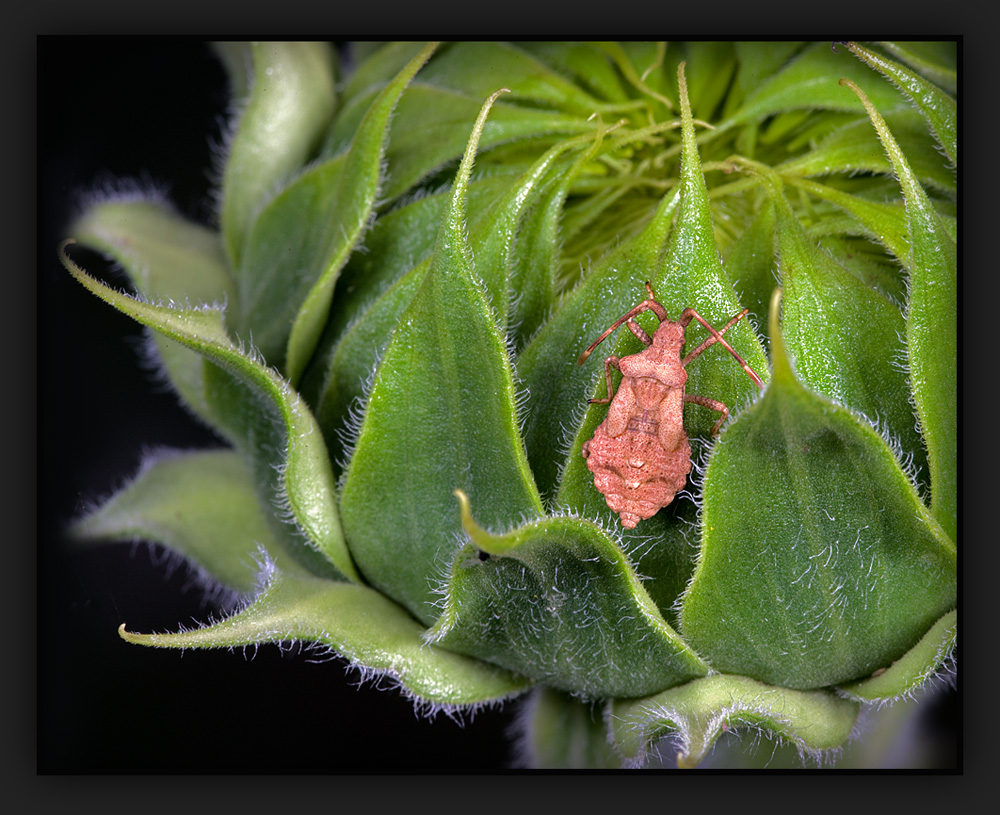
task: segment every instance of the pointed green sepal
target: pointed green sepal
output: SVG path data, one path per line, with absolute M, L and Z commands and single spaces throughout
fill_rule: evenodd
M 957 104 L 954 98 L 927 80 L 910 70 L 857 43 L 849 42 L 845 45 L 861 60 L 880 72 L 907 95 L 925 117 L 953 167 L 957 167 L 958 159 Z
M 391 114 L 406 86 L 434 50 L 434 43 L 425 47 L 374 99 L 346 151 L 306 169 L 268 202 L 249 231 L 238 277 L 240 295 L 238 320 L 235 328 L 242 337 L 250 337 L 270 363 L 285 371 L 288 379 L 296 386 L 313 353 L 330 310 L 335 285 L 341 270 L 374 217 L 374 205 L 383 179 L 385 150 Z
M 418 290 L 404 312 L 377 371 L 357 443 L 346 474 L 340 502 L 345 531 L 358 566 L 370 582 L 408 608 L 419 619 L 430 624 L 436 616 L 431 575 L 450 559 L 459 527 L 452 492 L 461 487 L 492 520 L 541 514 L 541 504 L 526 460 L 518 426 L 513 372 L 496 318 L 476 277 L 465 235 L 465 196 L 478 138 L 498 91 L 483 106 L 455 181 L 451 203 L 440 229 L 436 250 Z
M 166 648 L 237 648 L 265 643 L 300 642 L 322 644 L 347 660 L 368 677 L 389 677 L 419 699 L 417 704 L 449 708 L 487 703 L 521 693 L 531 682 L 501 669 L 428 645 L 422 639 L 422 627 L 397 605 L 366 586 L 291 575 L 272 567 L 265 571 L 263 589 L 241 612 L 206 627 L 169 634 L 138 634 L 127 631 L 123 623 L 118 632 L 129 643 Z
M 491 533 L 472 520 L 468 499 L 459 495 L 463 525 L 472 543 L 457 553 L 448 575 L 441 616 L 427 636 L 428 641 L 499 664 L 509 669 L 544 680 L 548 685 L 592 698 L 642 696 L 705 674 L 709 668 L 664 620 L 623 553 L 598 525 L 580 518 L 556 516 L 528 522 L 507 532 Z
M 796 375 L 805 386 L 864 416 L 898 447 L 901 460 L 912 462 L 911 470 L 926 477 L 926 456 L 919 433 L 915 430 L 907 376 L 898 361 L 907 353 L 902 341 L 906 325 L 899 306 L 851 273 L 814 243 L 794 214 L 778 173 L 757 163 L 736 159 L 734 163 L 758 179 L 775 208 L 774 252 L 782 282 L 782 339 L 796 363 Z
M 771 308 L 772 380 L 762 396 L 720 435 L 704 476 L 701 556 L 681 608 L 681 632 L 715 669 L 790 688 L 811 689 L 856 680 L 904 655 L 957 600 L 956 549 L 921 501 L 888 445 L 869 424 L 844 408 L 805 388 L 796 376 L 779 328 L 777 294 Z
M 958 487 L 957 402 L 958 398 L 957 379 L 958 362 L 957 347 L 958 320 L 957 307 L 957 246 L 948 229 L 934 208 L 880 114 L 864 92 L 853 83 L 842 80 L 862 101 L 890 159 L 903 192 L 910 238 L 910 250 L 904 260 L 909 272 L 909 304 L 907 312 L 907 346 L 913 396 L 927 448 L 931 478 L 931 507 L 935 517 L 954 542 L 957 537 Z
M 137 198 L 122 196 L 93 204 L 72 224 L 69 231 L 82 245 L 106 253 L 122 266 L 134 287 L 149 301 L 173 302 L 190 306 L 208 305 L 224 308 L 234 300 L 235 289 L 218 234 L 206 227 L 186 219 L 154 196 Z M 202 418 L 217 429 L 221 429 L 205 397 L 204 360 L 200 355 L 155 331 L 152 336 L 167 376 L 183 401 Z
M 67 240 L 60 246 L 59 255 L 64 267 L 86 288 L 101 299 L 145 325 L 196 351 L 212 363 L 215 378 L 225 376 L 240 386 L 241 392 L 252 395 L 240 405 L 230 404 L 223 410 L 212 408 L 215 414 L 228 416 L 234 426 L 262 421 L 262 415 L 279 428 L 275 436 L 284 440 L 280 472 L 269 471 L 269 477 L 277 478 L 277 497 L 284 501 L 296 527 L 310 544 L 324 556 L 340 575 L 355 581 L 358 577 L 343 539 L 335 498 L 335 485 L 324 442 L 310 411 L 286 381 L 256 358 L 234 345 L 224 329 L 221 310 L 214 308 L 175 308 L 141 301 L 107 287 L 87 274 L 68 258 L 64 249 L 73 240 Z

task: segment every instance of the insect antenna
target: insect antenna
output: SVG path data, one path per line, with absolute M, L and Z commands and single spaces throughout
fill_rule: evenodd
M 640 303 L 618 319 L 595 341 L 581 354 L 577 361 L 577 365 L 582 365 L 597 346 L 620 326 L 644 311 L 652 309 L 661 322 L 667 318 L 666 312 L 660 304 L 654 300 L 651 287 L 646 283 L 650 293 L 650 297 Z

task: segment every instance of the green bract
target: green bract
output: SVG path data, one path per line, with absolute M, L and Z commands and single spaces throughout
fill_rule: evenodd
M 217 229 L 191 223 L 154 200 L 108 200 L 92 205 L 69 230 L 73 239 L 112 257 L 127 270 L 137 294 L 117 293 L 79 268 L 64 245 L 62 262 L 91 292 L 155 331 L 162 366 L 183 402 L 231 443 L 231 450 L 163 455 L 73 528 L 84 539 L 152 539 L 182 554 L 246 601 L 226 620 L 173 634 L 120 633 L 127 641 L 158 647 L 222 647 L 294 640 L 322 643 L 368 672 L 393 678 L 425 708 L 455 710 L 524 694 L 524 744 L 536 766 L 641 766 L 655 756 L 697 765 L 724 731 L 753 727 L 820 759 L 846 744 L 861 708 L 904 698 L 951 664 L 957 636 L 956 233 L 955 44 L 701 43 L 632 43 L 394 44 L 378 48 L 338 85 L 334 49 L 316 43 L 220 47 L 241 104 L 224 166 Z M 608 411 L 601 353 L 578 366 L 579 353 L 643 297 L 647 280 L 672 318 L 691 306 L 715 326 L 750 308 L 725 338 L 766 384 L 761 391 L 718 344 L 690 363 L 686 391 L 728 404 L 732 416 L 714 439 L 712 410 L 688 403 L 683 416 L 696 461 L 685 493 L 634 529 L 624 529 L 594 484 L 580 451 Z M 625 328 L 610 336 L 605 353 L 625 357 L 644 346 Z M 708 335 L 693 321 L 686 351 Z M 657 323 L 648 312 L 637 319 L 650 333 Z

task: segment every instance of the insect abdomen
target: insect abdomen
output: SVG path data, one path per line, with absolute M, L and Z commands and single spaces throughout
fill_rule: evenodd
M 630 420 L 628 431 L 616 437 L 609 436 L 602 423 L 584 449 L 588 467 L 594 475 L 596 488 L 605 496 L 608 506 L 620 515 L 623 526 L 633 528 L 641 520 L 651 517 L 661 508 L 670 504 L 677 492 L 684 488 L 690 468 L 691 448 L 686 436 L 673 450 L 665 450 L 658 437 L 658 424 L 639 413 Z M 639 428 L 649 424 L 649 429 Z

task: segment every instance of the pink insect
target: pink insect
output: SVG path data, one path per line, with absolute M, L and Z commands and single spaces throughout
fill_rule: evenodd
M 691 448 L 683 423 L 683 404 L 690 401 L 723 414 L 711 429 L 714 436 L 730 413 L 726 405 L 710 398 L 684 393 L 687 376 L 685 367 L 716 341 L 727 349 L 760 388 L 764 383 L 721 336 L 749 312 L 746 308 L 720 329 L 715 329 L 692 308 L 686 308 L 677 321 L 669 320 L 665 309 L 656 299 L 651 283 L 646 282 L 648 297 L 620 318 L 581 354 L 576 364 L 582 364 L 596 347 L 623 323 L 649 348 L 625 357 L 608 356 L 604 365 L 609 397 L 602 399 L 590 399 L 591 403 L 611 403 L 607 416 L 582 448 L 582 454 L 594 476 L 595 487 L 605 496 L 608 506 L 620 515 L 622 526 L 631 528 L 669 504 L 684 486 L 691 467 Z M 710 336 L 682 359 L 680 353 L 685 341 L 685 330 L 693 318 L 710 331 Z M 653 311 L 660 322 L 651 338 L 635 320 L 636 315 L 648 310 Z M 613 390 L 611 368 L 617 368 L 623 375 L 617 391 Z

